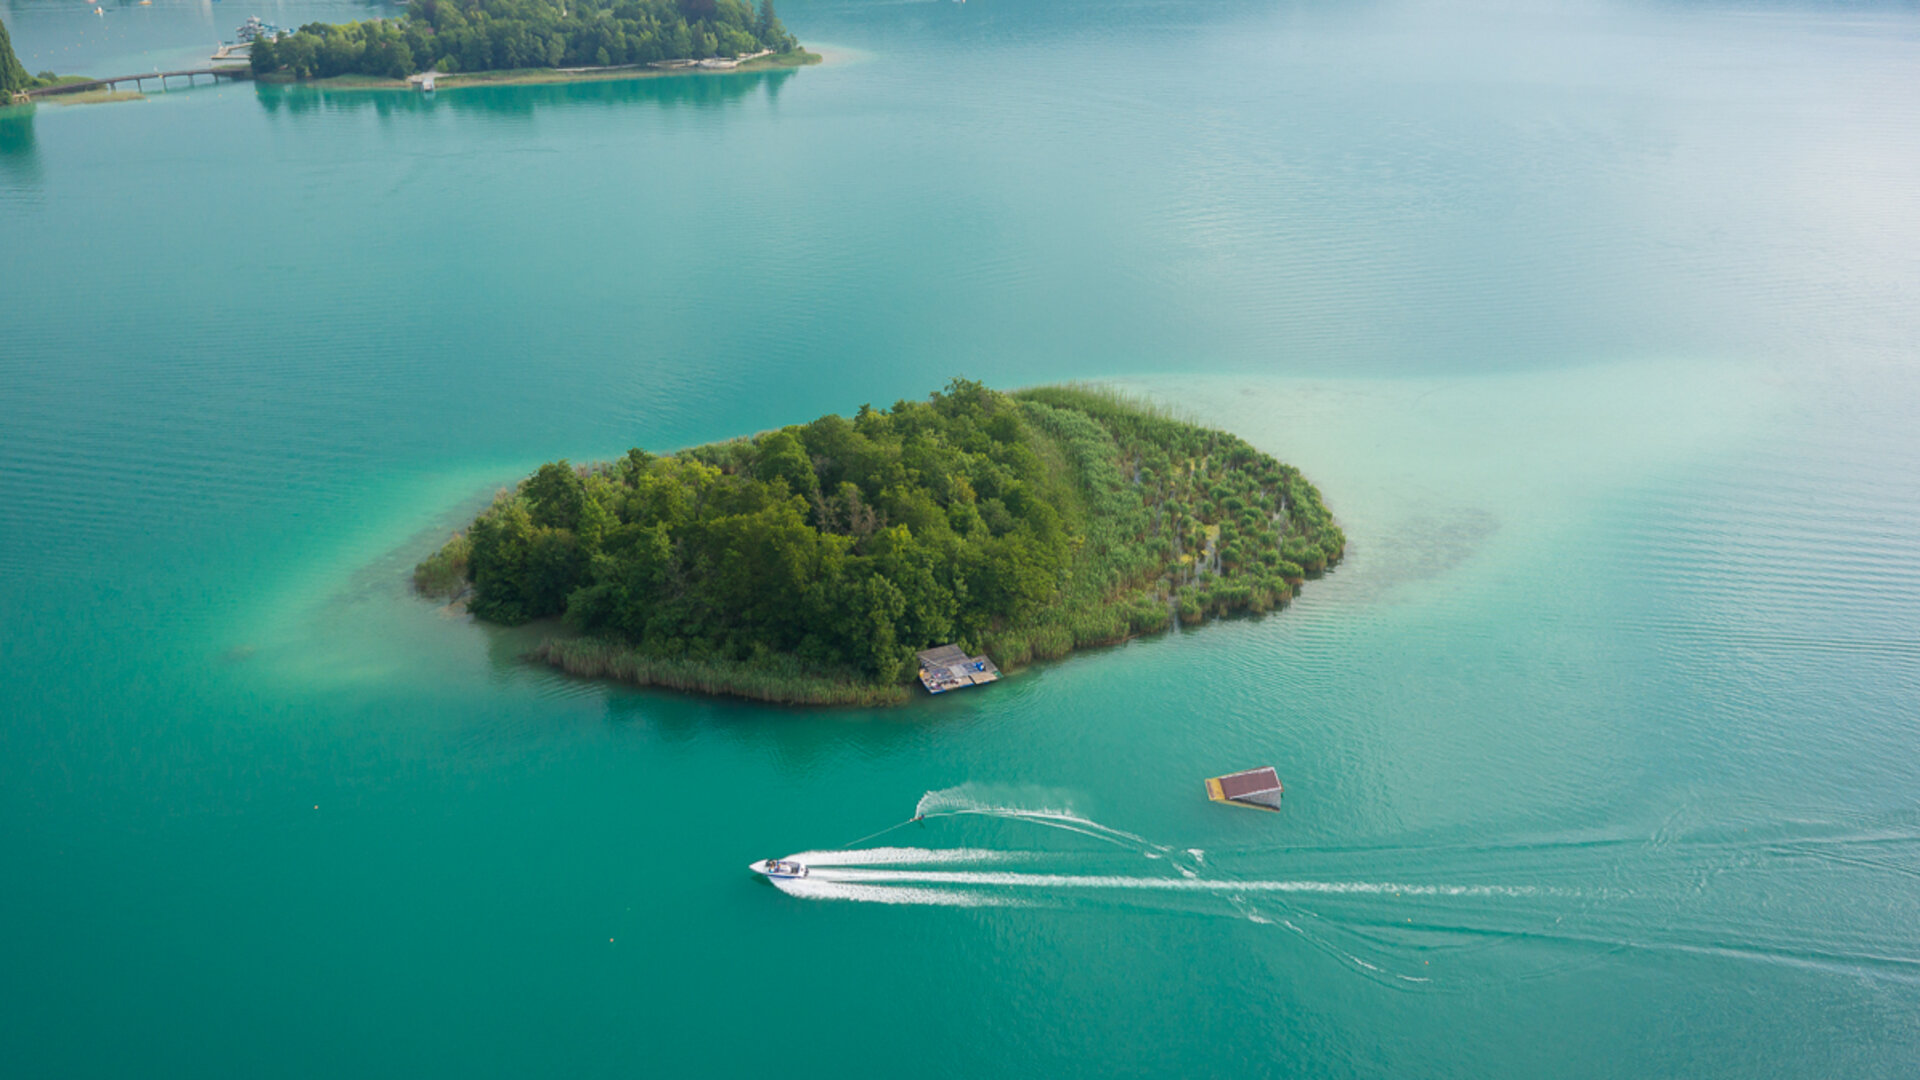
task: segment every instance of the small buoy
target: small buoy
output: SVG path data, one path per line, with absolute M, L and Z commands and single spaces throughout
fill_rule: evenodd
M 313 807 L 314 810 L 318 810 L 320 805 L 316 804 Z

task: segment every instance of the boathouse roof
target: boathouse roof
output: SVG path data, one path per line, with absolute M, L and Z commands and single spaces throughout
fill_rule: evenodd
M 958 645 L 950 644 L 917 652 L 921 670 L 918 677 L 930 693 L 936 694 L 951 690 L 997 681 L 1001 677 L 997 666 L 985 655 L 969 657 Z
M 1212 800 L 1269 809 L 1278 809 L 1283 789 L 1276 770 L 1270 766 L 1207 779 L 1206 784 L 1209 796 Z

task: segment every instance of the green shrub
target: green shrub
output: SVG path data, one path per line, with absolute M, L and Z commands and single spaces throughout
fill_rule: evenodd
M 1068 627 L 1055 623 L 1034 628 L 1029 637 L 1030 655 L 1035 659 L 1057 659 L 1070 653 L 1075 646 L 1074 635 Z
M 471 545 L 465 534 L 456 532 L 442 548 L 417 565 L 413 573 L 413 587 L 423 595 L 432 597 L 455 598 L 466 591 Z

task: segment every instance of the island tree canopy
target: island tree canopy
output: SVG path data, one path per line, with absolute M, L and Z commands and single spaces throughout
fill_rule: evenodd
M 738 56 L 766 50 L 783 53 L 797 47 L 766 0 L 756 8 L 740 0 L 412 0 L 406 18 L 341 24 L 309 24 L 276 40 L 257 39 L 249 52 L 255 74 L 285 73 L 299 78 L 360 74 L 399 78 L 430 68 L 444 72 L 639 64 L 662 60 Z
M 6 106 L 15 92 L 23 91 L 37 85 L 37 80 L 30 76 L 13 51 L 4 22 L 0 22 L 0 106 Z
M 561 614 L 578 629 L 646 657 L 833 673 L 875 685 L 895 684 L 912 672 L 914 650 L 957 641 L 1013 664 L 1208 616 L 1276 608 L 1307 577 L 1341 557 L 1345 538 L 1302 475 L 1231 435 L 1175 420 L 1113 395 L 1076 388 L 1048 388 L 1007 395 L 958 379 L 925 401 L 907 401 L 662 456 L 635 449 L 616 462 L 582 467 L 553 461 L 506 493 L 416 575 L 423 587 L 451 592 L 470 579 L 472 612 L 506 624 Z

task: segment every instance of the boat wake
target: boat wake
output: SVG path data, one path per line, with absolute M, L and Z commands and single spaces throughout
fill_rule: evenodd
M 783 892 L 802 899 L 823 900 L 839 900 L 898 905 L 917 905 L 959 907 L 1008 907 L 1025 905 L 1018 898 L 971 891 L 851 883 L 821 878 L 817 873 L 806 878 L 790 879 L 775 879 L 773 883 Z
M 1532 897 L 1544 891 L 1531 886 L 1447 885 L 1298 880 L 1251 880 L 1099 875 L 912 870 L 874 870 L 846 867 L 815 870 L 811 878 L 832 882 L 859 883 L 904 883 L 1034 889 L 1143 890 L 1218 893 L 1278 893 L 1357 894 L 1429 897 Z
M 799 899 L 972 908 L 1044 908 L 1091 904 L 1229 917 L 1286 930 L 1363 976 L 1403 986 L 1427 982 L 1427 975 L 1396 972 L 1390 955 L 1400 944 L 1377 929 L 1382 903 L 1397 912 L 1418 901 L 1504 904 L 1562 893 L 1553 886 L 1375 881 L 1312 877 L 1267 878 L 1233 873 L 1234 858 L 1212 858 L 1204 849 L 1175 847 L 1093 820 L 1057 796 L 1033 799 L 1042 805 L 1012 805 L 987 799 L 979 789 L 965 787 L 924 794 L 913 817 L 867 840 L 916 823 L 931 824 L 938 819 L 991 819 L 1064 833 L 1096 842 L 1073 850 L 1012 850 L 979 846 L 930 847 L 884 846 L 804 851 L 785 857 L 810 867 L 807 878 L 773 881 L 784 892 Z M 1348 910 L 1335 914 L 1321 909 L 1342 902 Z
M 1018 898 L 986 892 L 922 887 L 939 883 L 938 877 L 917 882 L 912 875 L 929 871 L 874 869 L 880 867 L 925 867 L 1005 863 L 1032 857 L 1030 853 L 971 848 L 934 849 L 896 846 L 840 850 L 813 850 L 796 853 L 786 858 L 809 866 L 810 874 L 802 879 L 775 879 L 774 884 L 787 894 L 806 899 L 827 899 L 889 904 L 912 904 L 963 907 L 995 907 L 1024 906 Z
M 1076 813 L 1065 805 L 1033 808 L 995 804 L 978 799 L 971 784 L 925 793 L 916 805 L 915 819 L 972 815 L 1026 822 L 1086 836 L 1127 849 L 1158 855 L 1172 854 L 1173 849 L 1153 843 L 1138 835 L 1104 825 Z M 1197 857 L 1202 853 L 1195 851 L 1190 854 Z
M 1007 862 L 1029 857 L 1027 853 L 1000 851 L 988 849 L 933 849 L 909 847 L 878 847 L 865 849 L 804 851 L 787 857 L 812 867 L 900 865 L 940 865 Z
M 1407 841 L 1337 847 L 1263 845 L 1215 850 L 1174 847 L 1095 821 L 1058 793 L 1010 792 L 964 787 L 923 795 L 913 817 L 875 836 L 919 825 L 949 846 L 890 846 L 809 851 L 789 857 L 812 868 L 806 879 L 774 884 L 803 899 L 963 908 L 1134 910 L 1229 918 L 1284 931 L 1364 978 L 1413 990 L 1440 974 L 1453 989 L 1483 978 L 1535 978 L 1604 963 L 1624 952 L 1653 951 L 1844 972 L 1852 976 L 1920 983 L 1920 961 L 1906 940 L 1845 919 L 1834 920 L 1822 905 L 1833 872 L 1871 877 L 1879 894 L 1898 897 L 1920 872 L 1920 815 L 1865 821 L 1786 823 L 1758 834 L 1706 826 L 1663 828 L 1651 836 L 1623 832 L 1520 835 L 1473 843 Z M 1757 897 L 1769 917 L 1752 916 Z

